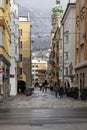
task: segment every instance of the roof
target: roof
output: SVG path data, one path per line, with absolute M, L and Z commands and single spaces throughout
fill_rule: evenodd
M 71 5 L 76 5 L 76 3 L 69 3 L 68 2 L 67 7 L 64 14 L 62 19 L 61 22 L 62 24 L 63 22 L 63 21 L 69 8 Z

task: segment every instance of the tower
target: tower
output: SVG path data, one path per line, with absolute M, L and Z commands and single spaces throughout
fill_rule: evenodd
M 60 4 L 60 0 L 56 0 L 56 4 L 54 8 L 53 6 L 52 13 L 52 22 L 53 30 L 55 30 L 58 25 L 60 28 L 60 22 L 62 18 L 63 14 L 63 9 L 61 5 Z

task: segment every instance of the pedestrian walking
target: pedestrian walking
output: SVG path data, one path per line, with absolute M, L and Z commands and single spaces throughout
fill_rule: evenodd
M 45 85 L 45 91 L 47 94 L 47 85 Z
M 64 91 L 63 87 L 60 87 L 59 90 L 59 94 L 60 98 L 63 98 L 64 92 Z
M 45 86 L 45 84 L 43 82 L 42 88 L 42 92 L 44 92 Z
M 55 95 L 56 99 L 58 96 L 58 87 L 56 85 L 54 89 Z
M 40 91 L 42 90 L 42 84 L 39 85 Z

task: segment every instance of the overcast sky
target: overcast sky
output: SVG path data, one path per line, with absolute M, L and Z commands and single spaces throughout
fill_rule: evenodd
M 18 5 L 21 5 L 27 8 L 31 8 L 29 7 L 33 8 L 36 8 L 42 10 L 47 10 L 52 9 L 53 6 L 54 8 L 56 1 L 57 0 L 14 0 L 18 3 L 20 4 Z M 61 0 L 61 4 L 65 10 L 65 8 L 69 0 Z M 70 0 L 72 1 L 74 0 Z

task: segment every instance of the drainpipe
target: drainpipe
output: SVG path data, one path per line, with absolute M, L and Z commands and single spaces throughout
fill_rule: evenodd
M 64 23 L 62 24 L 63 26 L 63 67 L 62 65 L 63 69 L 63 76 L 62 74 L 63 78 L 63 89 L 64 87 Z

